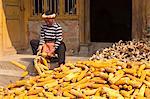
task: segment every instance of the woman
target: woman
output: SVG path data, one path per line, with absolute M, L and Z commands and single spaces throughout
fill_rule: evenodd
M 31 40 L 30 42 L 32 49 L 34 55 L 36 55 L 38 51 L 41 51 L 45 43 L 46 44 L 51 43 L 53 42 L 54 44 L 54 54 L 55 52 L 58 56 L 58 61 L 59 65 L 64 64 L 65 64 L 65 55 L 66 47 L 63 41 L 61 40 L 63 40 L 62 33 L 62 27 L 55 21 L 56 15 L 56 14 L 50 11 L 46 11 L 42 16 L 42 18 L 43 18 L 45 22 L 41 27 L 40 40 Z

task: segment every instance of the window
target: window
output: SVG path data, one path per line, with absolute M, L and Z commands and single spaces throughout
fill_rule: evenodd
M 65 0 L 65 14 L 76 14 L 76 0 Z
M 40 17 L 43 12 L 47 10 L 50 10 L 55 12 L 58 16 L 59 17 L 68 17 L 66 18 L 71 17 L 77 18 L 78 12 L 78 8 L 79 10 L 78 5 L 78 1 L 80 0 L 31 0 L 31 9 L 32 7 L 31 13 L 31 17 Z

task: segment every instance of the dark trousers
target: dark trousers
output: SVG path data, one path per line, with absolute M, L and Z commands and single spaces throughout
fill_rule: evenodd
M 61 44 L 59 46 L 55 51 L 55 52 L 58 56 L 58 60 L 59 66 L 61 64 L 65 64 L 65 55 L 66 47 L 64 42 L 61 42 Z M 33 55 L 36 55 L 38 51 L 37 51 L 39 44 L 39 40 L 31 40 L 30 43 L 33 53 Z

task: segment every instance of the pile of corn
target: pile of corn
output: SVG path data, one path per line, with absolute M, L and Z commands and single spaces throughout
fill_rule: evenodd
M 125 41 L 119 41 L 119 42 L 114 44 L 110 47 L 109 48 L 105 48 L 101 51 L 99 50 L 90 58 L 91 60 L 98 59 L 112 59 L 116 58 L 126 62 L 127 61 L 136 61 L 145 60 L 149 61 L 150 57 L 150 43 L 149 41 L 139 40 L 141 41 L 134 40 L 133 41 L 129 41 L 123 42 Z
M 46 66 L 42 64 L 41 66 L 39 59 L 39 58 L 34 62 L 37 62 L 36 66 L 42 67 L 43 69 L 38 68 L 40 75 L 38 76 L 28 78 L 23 80 L 17 81 L 8 85 L 4 88 L 0 88 L 0 99 L 48 99 L 46 98 L 53 99 L 78 99 L 76 98 L 83 99 L 136 99 L 150 99 L 150 62 L 148 61 L 130 62 L 122 62 L 116 59 L 102 60 L 96 60 L 78 61 L 74 63 L 69 62 L 64 65 L 62 65 L 58 68 L 56 68 L 53 70 L 47 70 Z

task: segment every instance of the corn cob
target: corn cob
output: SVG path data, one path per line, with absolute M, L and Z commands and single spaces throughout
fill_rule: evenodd
M 77 81 L 80 81 L 83 77 L 84 79 L 84 77 L 86 74 L 88 70 L 83 70 L 85 71 L 81 71 L 80 75 L 79 73 L 80 76 L 78 76 Z
M 113 84 L 118 81 L 122 76 L 123 78 L 124 72 L 122 70 L 118 70 L 115 75 L 117 76 L 113 77 L 115 78 L 109 79 L 109 82 Z
M 69 97 L 72 99 L 76 97 L 75 96 L 71 94 L 67 91 L 64 91 L 63 94 L 64 96 Z
M 108 82 L 103 79 L 99 77 L 93 77 L 91 80 L 91 82 L 100 83 L 104 84 Z
M 146 67 L 144 68 L 150 69 L 150 63 L 146 63 Z
M 135 69 L 128 69 L 126 68 L 122 70 L 126 73 L 132 74 L 130 75 L 136 76 L 136 74 L 137 74 Z
M 48 67 L 45 67 L 47 66 L 40 63 L 39 66 L 44 69 L 46 70 L 50 70 L 49 69 Z
M 56 81 L 53 81 L 44 85 L 44 88 L 47 89 L 58 85 L 58 81 L 54 80 Z
M 35 65 L 35 67 L 41 77 L 42 73 L 42 72 L 39 66 L 37 65 Z
M 149 88 L 150 86 L 150 82 L 149 82 L 145 80 L 143 81 Z
M 149 76 L 150 76 L 150 71 L 148 71 L 144 70 L 146 71 L 146 75 Z
M 55 82 L 57 80 L 53 79 L 50 79 L 42 82 L 38 82 L 37 85 L 38 86 L 42 86 L 48 83 Z
M 44 94 L 47 98 L 51 98 L 54 97 L 54 94 L 50 92 L 44 92 L 46 91 L 43 92 Z
M 79 84 L 77 87 L 77 89 L 82 89 L 88 87 L 88 86 L 92 86 L 93 82 L 87 82 L 85 83 Z
M 133 80 L 135 80 L 140 82 L 142 81 L 138 78 L 129 74 L 126 74 L 126 76 Z
M 133 80 L 131 81 L 130 79 L 129 84 L 132 85 L 134 87 L 140 88 L 142 84 L 141 82 Z
M 97 76 L 98 78 L 98 76 L 102 78 L 107 80 L 109 76 L 107 73 L 99 72 L 94 72 L 94 76 Z
M 41 87 L 36 87 L 34 90 L 28 91 L 27 95 L 34 95 L 39 93 L 43 91 L 43 88 Z
M 10 61 L 11 63 L 20 68 L 24 70 L 26 70 L 26 66 L 18 62 L 14 61 Z
M 108 99 L 106 97 L 98 96 L 92 96 L 88 99 Z
M 22 77 L 24 77 L 28 75 L 28 71 L 26 71 L 22 73 L 21 76 Z
M 71 73 L 67 75 L 64 77 L 64 81 L 69 81 L 75 77 L 77 77 L 79 73 L 73 73 L 75 72 Z
M 86 96 L 84 94 L 74 89 L 71 89 L 70 92 L 72 94 L 79 98 L 84 98 Z
M 139 89 L 135 89 L 132 95 L 131 94 L 131 99 L 135 99 L 139 92 Z
M 146 77 L 146 73 L 143 69 L 142 71 L 140 79 L 142 83 L 145 79 Z
M 148 88 L 146 88 L 145 91 L 145 96 L 148 98 L 150 98 L 150 89 Z
M 113 84 L 114 85 L 110 85 L 110 87 L 116 90 L 117 90 L 121 89 L 117 86 Z
M 146 66 L 145 64 L 142 64 L 137 72 L 137 74 L 140 78 L 142 71 L 143 70 L 144 70 Z
M 85 90 L 87 89 L 83 90 L 83 94 L 87 95 L 88 96 L 94 95 L 98 89 L 94 89 L 90 90 L 90 89 Z
M 73 85 L 76 86 L 83 83 L 87 82 L 92 78 L 90 77 L 84 77 L 83 79 Z
M 150 77 L 148 76 L 145 77 L 146 81 L 150 82 Z
M 88 86 L 88 87 L 93 88 L 101 88 L 105 86 L 104 84 L 91 84 L 89 85 Z
M 129 84 L 130 78 L 126 77 L 120 79 L 114 84 L 117 85 Z
M 144 97 L 142 96 L 144 96 L 145 88 L 146 88 L 145 84 L 143 84 L 139 91 L 138 96 Z
M 106 92 L 109 97 L 115 97 L 119 99 L 124 99 L 122 95 L 118 93 L 120 92 L 118 91 L 116 91 L 116 90 L 105 87 L 103 87 L 104 92 Z
M 133 89 L 129 91 L 121 90 L 120 92 L 124 97 L 128 97 L 128 99 L 134 90 Z
M 136 99 L 146 99 L 146 97 L 142 96 L 137 96 Z
M 107 67 L 104 69 L 108 72 L 112 73 L 116 72 L 116 69 L 114 68 Z
M 124 84 L 122 88 L 126 90 L 132 90 L 132 86 L 130 85 L 126 85 L 125 83 L 125 86 Z
M 43 63 L 47 68 L 48 66 L 48 64 L 46 59 L 42 57 L 41 58 Z

